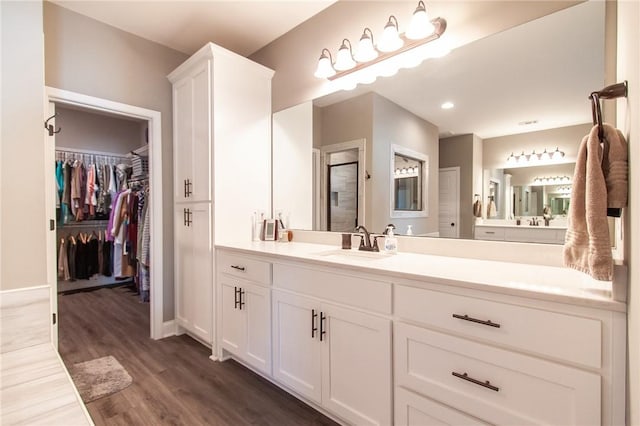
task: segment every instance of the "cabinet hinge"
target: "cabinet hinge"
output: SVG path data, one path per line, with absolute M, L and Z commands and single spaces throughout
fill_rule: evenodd
M 57 321 L 56 313 L 53 313 L 52 316 L 52 324 L 55 325 Z
M 49 221 L 50 229 L 51 231 L 55 230 L 55 220 L 51 219 Z

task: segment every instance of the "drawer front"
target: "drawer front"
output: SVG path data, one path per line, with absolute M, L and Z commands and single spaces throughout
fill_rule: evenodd
M 505 232 L 504 228 L 479 227 L 475 227 L 475 239 L 492 240 L 505 240 Z
M 338 302 L 376 312 L 387 314 L 391 314 L 391 283 L 379 281 L 336 273 L 296 266 L 277 264 L 273 264 L 273 282 L 275 286 L 331 301 Z
M 394 407 L 395 417 L 395 426 L 422 426 L 431 425 L 435 426 L 456 425 L 487 425 L 489 424 L 458 411 L 400 387 L 396 387 L 395 392 L 395 403 Z
M 466 340 L 460 338 L 402 323 L 396 323 L 394 337 L 396 386 L 403 386 L 490 423 L 498 425 L 517 425 L 539 424 L 562 425 L 599 425 L 601 421 L 601 389 L 600 376 L 596 374 Z
M 602 323 L 598 320 L 579 317 L 531 308 L 406 286 L 397 285 L 395 293 L 395 312 L 398 317 L 430 326 L 455 332 L 543 355 L 554 357 L 596 368 L 601 368 Z
M 271 263 L 246 257 L 246 256 L 221 251 L 217 251 L 217 263 L 218 271 L 224 273 L 237 277 L 266 285 L 271 285 Z

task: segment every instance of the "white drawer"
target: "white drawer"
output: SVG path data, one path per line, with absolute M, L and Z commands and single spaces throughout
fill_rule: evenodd
M 398 426 L 457 425 L 488 425 L 488 424 L 458 411 L 400 387 L 396 387 L 394 397 L 395 401 L 394 406 L 395 420 L 394 425 Z
M 601 425 L 601 384 L 599 375 L 547 361 L 402 323 L 396 323 L 394 335 L 396 386 L 406 387 L 492 424 L 505 425 L 547 424 L 552 425 Z
M 238 254 L 221 251 L 217 251 L 217 263 L 218 271 L 224 273 L 241 278 L 266 285 L 271 285 L 271 263 L 251 258 Z
M 391 283 L 337 273 L 297 266 L 273 264 L 273 282 L 274 286 L 298 292 L 304 294 L 377 312 L 391 315 Z
M 501 241 L 505 239 L 505 232 L 504 228 L 500 228 L 496 227 L 495 228 L 489 227 L 475 227 L 475 239 L 490 240 L 499 240 Z
M 509 228 L 505 235 L 505 239 L 509 241 L 522 242 L 545 243 L 555 243 L 557 240 L 557 230 L 541 227 L 535 228 Z
M 601 368 L 602 321 L 537 309 L 406 286 L 397 285 L 395 290 L 394 309 L 397 316 L 401 318 L 422 323 L 428 326 L 460 333 L 476 338 L 482 339 L 535 353 L 554 357 L 596 368 Z

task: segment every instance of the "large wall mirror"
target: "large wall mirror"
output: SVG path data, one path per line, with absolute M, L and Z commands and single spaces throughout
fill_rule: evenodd
M 381 232 L 392 222 L 401 236 L 410 228 L 414 236 L 434 236 L 473 239 L 477 226 L 515 224 L 515 220 L 548 214 L 557 228 L 566 227 L 566 215 L 570 200 L 571 179 L 580 140 L 591 129 L 591 113 L 588 94 L 605 86 L 605 2 L 590 1 L 578 4 L 455 49 L 446 56 L 427 60 L 417 68 L 400 70 L 394 77 L 380 78 L 373 84 L 359 86 L 351 91 L 340 91 L 314 100 L 306 109 L 312 118 L 308 133 L 312 135 L 307 160 L 296 165 L 302 174 L 314 174 L 309 180 L 316 185 L 305 194 L 319 194 L 306 208 L 313 218 L 297 226 L 292 216 L 292 228 L 327 230 L 326 221 L 315 218 L 327 209 L 330 198 L 321 199 L 328 172 L 326 165 L 312 168 L 312 152 L 321 152 L 324 147 L 355 140 L 364 140 L 363 156 L 357 165 L 361 193 L 356 220 L 373 232 Z M 415 174 L 416 164 L 421 179 L 398 181 L 395 170 L 405 168 Z M 474 201 L 482 203 L 480 218 L 474 216 Z M 274 194 L 286 190 L 284 185 L 274 186 Z M 452 102 L 453 108 L 443 109 L 444 102 Z M 287 206 L 274 204 L 274 209 L 287 210 Z M 403 152 L 420 153 L 423 159 Z

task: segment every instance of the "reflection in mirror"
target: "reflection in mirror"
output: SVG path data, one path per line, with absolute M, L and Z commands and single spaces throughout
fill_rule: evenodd
M 573 176 L 573 166 L 580 141 L 591 128 L 591 113 L 587 97 L 589 93 L 604 86 L 604 2 L 583 2 L 557 12 L 458 48 L 445 57 L 427 60 L 417 68 L 399 71 L 394 77 L 382 78 L 370 85 L 361 85 L 353 91 L 336 92 L 313 101 L 313 148 L 320 150 L 327 145 L 363 138 L 365 146 L 363 160 L 359 163 L 361 176 L 371 176 L 363 180 L 358 223 L 375 232 L 382 232 L 387 223 L 394 223 L 401 235 L 411 225 L 416 236 L 439 235 L 473 239 L 477 225 L 501 221 L 514 224 L 517 217 L 542 216 L 546 205 L 554 218 L 551 222 L 561 228 L 570 199 L 562 193 L 562 185 L 534 183 L 535 177 Z M 397 200 L 394 175 L 389 173 L 389 163 L 395 168 L 395 156 L 390 156 L 389 146 L 399 144 L 429 156 L 425 166 L 426 189 L 420 194 L 430 209 L 425 217 L 392 217 L 391 211 L 417 213 L 407 210 L 416 200 L 412 197 Z M 454 205 L 446 205 L 459 219 L 442 221 L 441 188 L 442 170 L 460 169 L 451 192 L 457 195 Z M 507 160 L 510 154 L 554 152 L 557 148 L 566 154 L 558 165 L 509 164 Z M 482 207 L 481 219 L 473 216 L 474 194 L 478 194 Z M 415 188 L 407 182 L 401 189 L 406 195 Z M 445 110 L 440 107 L 446 101 L 451 101 L 456 107 Z M 310 169 L 309 164 L 300 164 L 300 173 Z M 318 229 L 326 229 L 326 221 L 313 220 L 322 225 Z M 444 232 L 445 227 L 455 227 L 455 232 Z M 327 215 L 326 209 L 322 208 L 319 214 Z M 328 173 L 324 163 L 321 173 Z
M 393 202 L 391 209 L 391 218 L 410 217 L 423 217 L 428 215 L 426 200 L 428 161 L 428 156 L 408 149 L 398 145 L 393 145 L 391 159 L 391 179 L 392 185 L 390 197 Z

